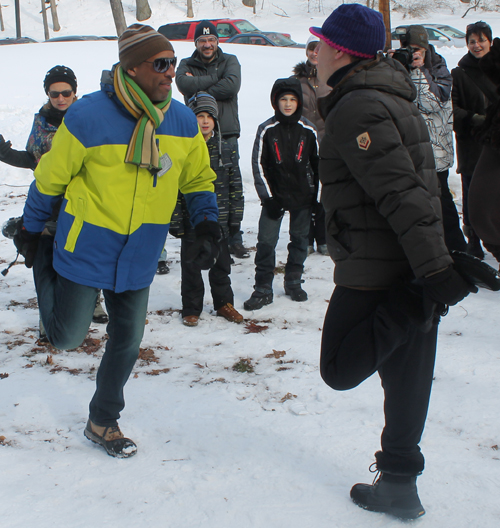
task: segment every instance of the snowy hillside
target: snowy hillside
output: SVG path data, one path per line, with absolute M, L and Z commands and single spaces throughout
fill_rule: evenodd
M 7 528 L 34 526 L 38 528 L 98 526 L 132 528 L 151 526 L 174 528 L 346 528 L 401 526 L 398 520 L 361 510 L 349 500 L 349 489 L 355 482 L 372 482 L 368 468 L 379 445 L 383 422 L 381 386 L 376 375 L 351 392 L 333 392 L 320 379 L 318 364 L 323 317 L 333 288 L 331 260 L 316 253 L 306 260 L 304 287 L 310 300 L 297 305 L 284 295 L 280 273 L 275 280 L 275 303 L 252 314 L 241 308 L 253 289 L 254 259 L 237 260 L 232 272 L 235 306 L 249 319 L 238 326 L 215 316 L 208 292 L 199 327 L 186 329 L 181 323 L 179 241 L 169 237 L 167 244 L 171 274 L 156 277 L 152 285 L 142 354 L 124 391 L 127 403 L 120 422 L 123 432 L 138 442 L 139 454 L 130 460 L 114 460 L 82 436 L 106 328 L 94 324 L 84 345 L 75 351 L 59 351 L 37 344 L 38 315 L 31 271 L 19 263 L 0 282 L 0 524 Z M 417 524 L 423 528 L 495 528 L 500 525 L 500 424 L 498 409 L 500 397 L 499 294 L 483 291 L 452 308 L 441 324 L 434 386 L 426 429 L 421 446 L 426 458 L 426 470 L 418 480 L 420 497 L 428 513 Z M 58 63 L 72 67 L 78 77 L 79 95 L 98 89 L 101 70 L 117 62 L 117 43 L 109 42 L 46 43 L 0 47 L 0 131 L 18 150 L 25 147 L 35 111 L 46 101 L 41 82 L 47 70 Z M 304 59 L 304 50 L 221 45 L 225 52 L 237 54 L 242 66 L 243 83 L 239 99 L 242 130 L 240 149 L 246 199 L 243 237 L 248 246 L 255 247 L 260 208 L 253 184 L 249 157 L 257 125 L 272 114 L 268 96 L 275 78 L 289 76 L 294 65 Z M 324 12 L 307 12 L 307 0 L 267 0 L 255 16 L 237 0 L 225 0 L 231 7 L 230 16 L 246 18 L 260 28 L 287 31 L 297 42 L 306 42 L 310 25 L 320 25 L 337 2 L 323 0 Z M 60 34 L 111 34 L 115 31 L 108 0 L 59 0 Z M 0 223 L 21 213 L 32 172 L 0 164 Z M 149 0 L 154 14 L 148 22 L 153 26 L 184 19 L 184 1 Z M 43 41 L 39 0 L 21 0 L 23 34 Z M 439 21 L 463 29 L 466 24 L 484 18 L 500 35 L 500 15 L 471 14 L 462 20 L 463 9 L 455 14 L 434 13 L 431 21 Z M 228 16 L 217 1 L 194 2 L 197 18 Z M 0 36 L 16 36 L 12 0 L 2 1 L 6 29 Z M 16 256 L 11 240 L 0 238 L 1 270 Z M 441 49 L 451 70 L 464 53 L 464 48 Z M 278 248 L 278 262 L 286 261 L 287 228 L 285 219 Z M 193 43 L 174 43 L 178 58 L 192 54 Z M 134 1 L 124 1 L 127 23 L 134 22 Z M 459 178 L 452 173 L 451 184 L 460 197 Z M 403 20 L 393 15 L 394 26 Z M 490 254 L 486 261 L 496 266 Z

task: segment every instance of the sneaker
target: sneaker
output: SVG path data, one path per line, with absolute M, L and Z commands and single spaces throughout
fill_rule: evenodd
M 170 270 L 166 262 L 164 261 L 159 261 L 157 266 L 157 270 L 156 273 L 160 275 L 164 275 L 169 273 L 171 271 Z
M 314 246 L 313 245 L 309 245 L 307 250 L 307 254 L 308 256 L 315 252 Z
M 190 315 L 188 316 L 184 316 L 182 321 L 185 326 L 193 327 L 198 325 L 199 317 L 200 316 L 194 315 Z
M 350 494 L 351 498 L 355 504 L 366 510 L 391 514 L 400 519 L 407 520 L 416 519 L 424 515 L 425 511 L 418 496 L 416 484 L 416 476 L 406 477 L 391 475 L 381 472 L 379 477 L 372 485 L 364 484 L 357 484 L 352 487 Z
M 306 292 L 302 289 L 301 285 L 305 281 L 301 279 L 299 280 L 287 281 L 286 280 L 284 284 L 285 294 L 291 297 L 291 300 L 297 302 L 303 302 L 308 300 L 308 296 Z
M 92 320 L 95 323 L 100 324 L 104 324 L 108 323 L 108 316 L 106 312 L 105 312 L 103 308 L 100 300 L 100 296 L 98 296 L 95 307 Z
M 217 310 L 217 315 L 223 317 L 227 320 L 231 322 L 239 323 L 243 322 L 243 317 L 234 307 L 231 303 L 227 303 L 227 304 Z
M 124 436 L 117 425 L 105 427 L 96 425 L 89 418 L 83 435 L 93 442 L 102 446 L 110 456 L 118 458 L 128 458 L 136 454 L 137 450 L 137 445 L 131 440 L 125 437 Z
M 322 244 L 317 246 L 317 250 L 320 254 L 325 255 L 329 255 L 328 249 L 326 244 Z
M 248 311 L 260 310 L 263 306 L 271 304 L 273 301 L 273 293 L 271 289 L 266 289 L 258 287 L 255 287 L 254 291 L 251 296 L 248 300 L 244 302 L 244 309 Z
M 234 244 L 229 246 L 229 253 L 237 258 L 242 259 L 249 258 L 250 254 L 246 248 L 240 243 L 236 243 Z

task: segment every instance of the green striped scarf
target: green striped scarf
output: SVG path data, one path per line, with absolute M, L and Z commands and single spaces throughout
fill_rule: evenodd
M 156 104 L 152 103 L 148 97 L 133 79 L 118 65 L 114 73 L 114 88 L 119 99 L 132 116 L 138 120 L 127 149 L 125 163 L 131 163 L 154 172 L 160 171 L 161 165 L 155 132 L 162 122 L 171 102 L 172 91 L 170 91 L 166 100 Z

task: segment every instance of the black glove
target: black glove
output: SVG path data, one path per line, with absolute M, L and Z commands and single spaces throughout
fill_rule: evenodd
M 11 142 L 9 141 L 5 141 L 4 137 L 0 134 L 0 159 L 2 159 L 6 157 L 10 151 L 12 146 Z
M 186 261 L 197 265 L 203 270 L 210 269 L 215 263 L 219 255 L 219 241 L 221 238 L 221 230 L 219 224 L 213 221 L 204 220 L 195 226 L 196 239 L 189 249 L 186 256 Z
M 14 236 L 14 243 L 16 247 L 19 252 L 25 259 L 25 264 L 27 268 L 32 268 L 36 254 L 39 240 L 40 236 L 40 233 L 31 233 L 26 230 L 24 225 L 18 234 L 17 232 Z
M 424 289 L 424 293 L 429 297 L 436 302 L 447 305 L 455 305 L 472 292 L 477 293 L 478 289 L 476 286 L 464 280 L 460 274 L 450 265 L 449 267 L 429 277 L 422 279 L 422 284 Z
M 275 220 L 279 220 L 284 214 L 284 210 L 278 202 L 273 198 L 269 198 L 264 201 L 262 205 L 265 209 L 269 218 Z

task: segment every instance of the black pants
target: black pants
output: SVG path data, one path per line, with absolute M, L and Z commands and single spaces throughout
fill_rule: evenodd
M 182 316 L 185 317 L 191 315 L 200 315 L 203 309 L 204 283 L 200 267 L 195 264 L 186 262 L 186 255 L 194 240 L 193 236 L 187 236 L 182 238 L 181 247 L 181 272 L 182 276 L 181 291 L 183 309 L 182 310 Z M 220 254 L 215 264 L 209 271 L 209 280 L 215 311 L 229 303 L 234 304 L 234 297 L 229 276 L 231 271 L 231 257 L 229 253 L 227 238 L 220 240 Z
M 456 250 L 465 252 L 467 245 L 464 235 L 460 227 L 460 221 L 452 195 L 449 189 L 448 182 L 449 170 L 437 172 L 441 187 L 441 201 L 443 224 L 446 245 L 449 251 Z
M 408 459 L 408 464 L 421 457 L 419 445 L 427 414 L 432 382 L 437 340 L 437 324 L 433 325 L 431 331 L 425 334 L 416 329 L 388 299 L 388 291 L 361 291 L 337 286 L 333 293 L 324 322 L 320 365 L 322 378 L 331 387 L 337 390 L 347 390 L 355 387 L 378 370 L 385 396 L 384 408 L 385 424 L 381 440 L 382 450 L 385 456 L 399 461 Z

